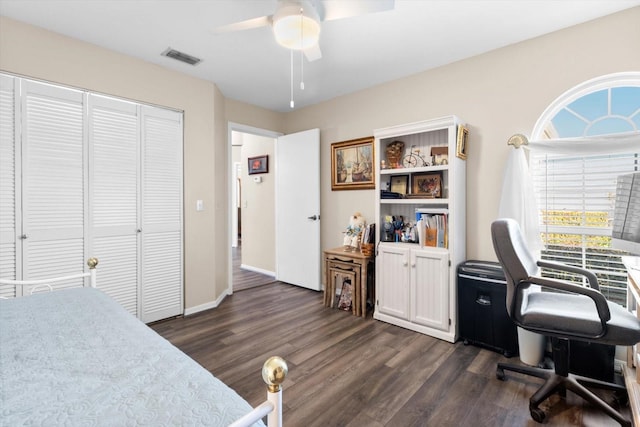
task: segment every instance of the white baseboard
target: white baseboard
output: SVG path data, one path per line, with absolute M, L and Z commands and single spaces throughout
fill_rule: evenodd
M 207 310 L 218 307 L 227 295 L 231 295 L 232 291 L 229 289 L 220 295 L 217 300 L 196 306 L 195 307 L 185 308 L 184 312 L 184 316 L 188 316 Z M 240 267 L 241 269 L 250 271 L 266 275 L 275 278 L 275 272 L 266 270 L 259 268 L 242 264 Z
M 218 307 L 224 299 L 229 294 L 227 290 L 219 296 L 217 300 L 196 306 L 195 307 L 185 308 L 184 312 L 184 316 L 192 315 L 200 312 Z
M 266 270 L 259 268 L 242 264 L 241 264 L 240 268 L 244 270 L 246 270 L 266 275 L 270 276 L 275 278 L 275 272 Z

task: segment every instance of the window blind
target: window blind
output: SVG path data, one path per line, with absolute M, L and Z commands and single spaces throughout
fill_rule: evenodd
M 542 238 L 546 248 L 542 253 L 542 259 L 552 260 L 589 269 L 595 272 L 598 277 L 602 293 L 609 299 L 623 305 L 626 303 L 626 272 L 619 258 L 626 253 L 611 248 L 611 230 L 615 198 L 617 176 L 639 170 L 640 159 L 637 153 L 626 153 L 587 155 L 548 154 L 536 151 L 531 153 L 531 171 L 540 215 Z M 573 281 L 584 280 L 579 276 L 546 272 L 546 275 Z

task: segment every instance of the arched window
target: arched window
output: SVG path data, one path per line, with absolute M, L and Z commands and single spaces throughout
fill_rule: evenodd
M 626 299 L 626 272 L 619 258 L 625 253 L 611 248 L 611 232 L 616 182 L 618 175 L 640 170 L 640 73 L 619 73 L 591 80 L 565 93 L 550 105 L 537 122 L 531 140 L 548 140 L 547 147 L 565 146 L 560 152 L 537 150 L 531 151 L 530 164 L 540 216 L 542 237 L 545 247 L 541 258 L 579 266 L 595 271 L 599 278 L 602 292 L 609 299 L 625 305 Z

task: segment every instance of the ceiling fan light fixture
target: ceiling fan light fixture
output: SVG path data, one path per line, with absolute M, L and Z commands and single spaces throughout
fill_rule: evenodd
M 294 50 L 304 50 L 316 45 L 318 43 L 320 31 L 320 20 L 314 8 L 306 2 L 299 3 L 294 2 L 285 6 L 281 7 L 273 17 L 273 29 L 276 40 L 279 44 L 286 48 Z

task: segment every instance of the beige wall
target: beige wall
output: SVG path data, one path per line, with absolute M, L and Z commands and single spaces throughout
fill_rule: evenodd
M 497 213 L 502 173 L 507 153 L 506 139 L 516 132 L 530 133 L 538 117 L 551 102 L 565 91 L 586 80 L 609 73 L 640 69 L 638 42 L 640 38 L 640 7 L 627 11 L 363 91 L 283 115 L 225 98 L 215 85 L 86 43 L 0 17 L 0 70 L 140 101 L 179 109 L 185 112 L 184 184 L 185 234 L 185 308 L 205 308 L 220 300 L 228 286 L 229 242 L 219 234 L 221 224 L 228 225 L 230 141 L 227 135 L 228 122 L 288 133 L 318 127 L 321 131 L 321 161 L 322 247 L 338 246 L 350 215 L 358 210 L 374 222 L 374 190 L 332 192 L 330 188 L 330 143 L 372 135 L 373 129 L 456 113 L 469 123 L 469 159 L 467 163 L 467 258 L 494 259 L 489 236 L 489 225 Z M 205 211 L 195 212 L 196 199 L 204 200 Z
M 346 226 L 349 215 L 356 211 L 362 212 L 368 221 L 380 222 L 374 218 L 374 190 L 348 191 L 330 191 L 330 143 L 368 136 L 377 128 L 455 114 L 469 124 L 469 156 L 467 162 L 467 259 L 496 259 L 491 246 L 489 227 L 497 214 L 504 165 L 508 151 L 506 140 L 515 133 L 530 134 L 538 118 L 547 106 L 564 92 L 580 83 L 601 75 L 623 71 L 640 70 L 640 6 L 633 9 L 429 71 L 287 114 L 285 133 L 316 127 L 321 129 L 322 235 L 322 248 L 340 246 L 341 232 Z
M 242 172 L 242 194 L 241 198 L 242 214 L 242 264 L 250 269 L 269 274 L 275 273 L 275 174 L 274 170 L 275 162 L 274 157 L 275 143 L 273 138 L 247 134 L 242 134 L 243 141 L 241 158 Z M 268 163 L 269 173 L 248 175 L 248 157 L 261 156 L 265 154 L 269 156 Z M 255 177 L 261 179 L 260 183 L 253 182 Z

